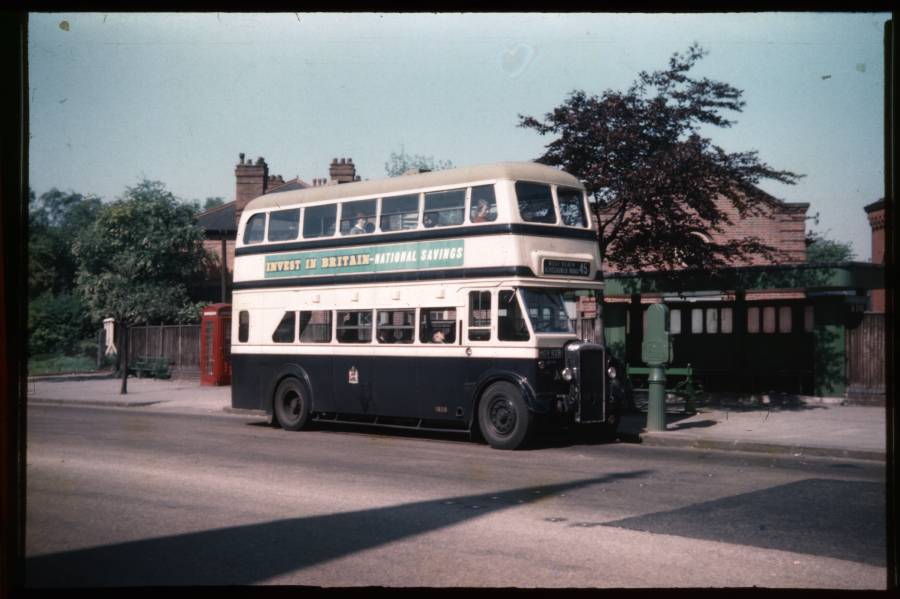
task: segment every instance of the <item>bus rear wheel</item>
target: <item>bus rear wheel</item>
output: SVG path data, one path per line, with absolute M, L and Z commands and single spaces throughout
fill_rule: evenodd
M 506 382 L 497 382 L 489 386 L 482 395 L 479 405 L 478 414 L 480 431 L 490 446 L 496 449 L 515 449 L 523 445 L 529 436 L 533 423 L 533 415 L 528 409 L 519 389 L 513 384 Z
M 296 379 L 290 378 L 281 382 L 277 387 L 274 398 L 274 412 L 279 425 L 286 430 L 296 431 L 302 429 L 307 423 L 309 416 L 309 400 L 302 384 Z

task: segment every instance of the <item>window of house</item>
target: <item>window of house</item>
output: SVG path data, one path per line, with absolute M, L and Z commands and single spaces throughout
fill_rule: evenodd
M 497 215 L 497 208 L 494 187 L 493 185 L 474 186 L 471 191 L 470 210 L 470 222 L 475 223 L 496 221 Z
M 733 331 L 733 309 L 729 307 L 724 307 L 720 309 L 720 331 L 724 334 L 731 334 Z
M 792 329 L 792 311 L 791 306 L 782 306 L 778 308 L 778 329 L 779 333 L 791 333 Z
M 258 213 L 250 217 L 245 225 L 244 236 L 243 240 L 244 244 L 251 244 L 263 242 L 265 231 L 266 217 L 266 213 Z
M 571 226 L 587 227 L 587 216 L 585 212 L 583 198 L 583 193 L 579 190 L 567 188 L 557 188 L 557 195 L 560 215 L 563 225 Z
M 332 314 L 330 310 L 320 310 L 318 311 L 301 311 L 299 314 L 299 331 L 300 341 L 304 343 L 329 343 L 331 340 L 331 316 Z
M 707 308 L 705 311 L 705 323 L 706 325 L 705 332 L 712 334 L 718 333 L 719 327 L 718 312 L 718 308 Z
M 511 290 L 499 291 L 498 298 L 498 339 L 502 341 L 524 341 L 530 338 L 527 326 L 516 292 Z
M 691 334 L 699 334 L 703 333 L 704 315 L 703 309 L 696 308 L 691 310 Z
M 272 341 L 276 343 L 290 343 L 294 342 L 296 338 L 295 327 L 295 312 L 291 311 L 285 313 L 272 335 Z
M 411 309 L 406 309 L 402 310 L 379 310 L 377 313 L 377 339 L 379 343 L 392 344 L 398 343 L 405 344 L 413 343 L 414 337 L 415 310 Z
M 427 228 L 458 225 L 463 223 L 465 206 L 465 189 L 458 189 L 438 192 L 426 193 L 425 198 L 423 218 L 423 226 Z
M 299 233 L 300 208 L 292 209 L 276 211 L 271 213 L 269 218 L 268 235 L 268 241 L 286 241 L 298 239 Z
M 814 329 L 814 307 L 810 305 L 804 307 L 804 332 L 812 332 Z
M 303 238 L 329 237 L 334 235 L 336 218 L 337 206 L 335 203 L 321 206 L 314 206 L 306 208 L 303 229 Z
M 469 294 L 469 315 L 468 336 L 470 341 L 489 341 L 491 337 L 491 293 L 488 291 L 471 291 Z
M 445 343 L 447 344 L 456 342 L 456 315 L 457 313 L 455 308 L 422 308 L 420 318 L 420 341 L 423 343 Z
M 380 224 L 382 232 L 413 229 L 417 228 L 418 224 L 419 208 L 419 196 L 416 194 L 383 198 L 382 203 Z
M 338 311 L 336 321 L 337 339 L 339 343 L 370 343 L 372 338 L 372 311 Z
M 776 330 L 776 318 L 777 314 L 774 306 L 765 306 L 762 310 L 762 329 L 763 333 L 774 333 Z
M 669 313 L 670 324 L 669 331 L 671 335 L 676 335 L 681 333 L 681 315 L 682 313 L 681 309 L 671 309 Z
M 556 223 L 556 218 L 550 186 L 549 185 L 525 182 L 515 182 L 515 187 L 519 212 L 522 219 L 527 222 L 550 223 Z
M 239 312 L 239 325 L 238 338 L 239 342 L 244 343 L 248 341 L 249 335 L 249 315 L 248 311 L 244 310 Z
M 341 209 L 341 215 L 340 230 L 342 235 L 355 235 L 375 232 L 376 214 L 376 199 L 370 199 L 343 203 Z
M 747 310 L 747 333 L 759 333 L 760 329 L 760 309 L 757 307 L 749 307 Z

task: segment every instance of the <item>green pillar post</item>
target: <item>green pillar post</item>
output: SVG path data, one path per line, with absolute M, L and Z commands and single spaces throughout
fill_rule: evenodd
M 816 396 L 825 397 L 842 397 L 846 391 L 847 381 L 846 356 L 846 324 L 848 308 L 841 297 L 831 297 L 826 296 L 816 298 L 814 306 L 814 326 L 813 330 L 814 346 L 814 388 Z
M 671 345 L 669 335 L 669 308 L 663 304 L 653 304 L 648 308 L 647 323 L 642 345 L 642 359 L 650 369 L 648 380 L 648 404 L 647 427 L 648 431 L 664 431 L 666 427 L 665 404 L 665 386 L 666 382 L 665 367 L 672 359 Z

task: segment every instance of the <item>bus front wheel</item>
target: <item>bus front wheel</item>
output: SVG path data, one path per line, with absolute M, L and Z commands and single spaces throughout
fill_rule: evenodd
M 297 431 L 304 427 L 309 417 L 309 399 L 301 383 L 297 379 L 289 378 L 280 383 L 276 390 L 274 398 L 274 411 L 279 425 L 286 430 Z
M 527 407 L 519 389 L 513 384 L 506 382 L 497 382 L 489 386 L 482 395 L 478 410 L 479 422 L 479 427 L 483 436 L 490 446 L 496 449 L 515 449 L 523 445 L 527 439 L 532 428 L 533 416 Z

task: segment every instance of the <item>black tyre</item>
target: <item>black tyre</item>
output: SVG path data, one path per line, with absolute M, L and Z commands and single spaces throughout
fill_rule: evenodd
M 274 411 L 277 422 L 285 430 L 297 431 L 305 426 L 309 418 L 309 399 L 303 385 L 296 379 L 289 378 L 279 383 L 274 396 Z
M 513 384 L 506 382 L 498 382 L 490 385 L 483 393 L 479 402 L 478 415 L 479 428 L 484 439 L 495 449 L 515 449 L 521 446 L 526 442 L 533 427 L 534 416 L 528 409 L 519 389 Z

